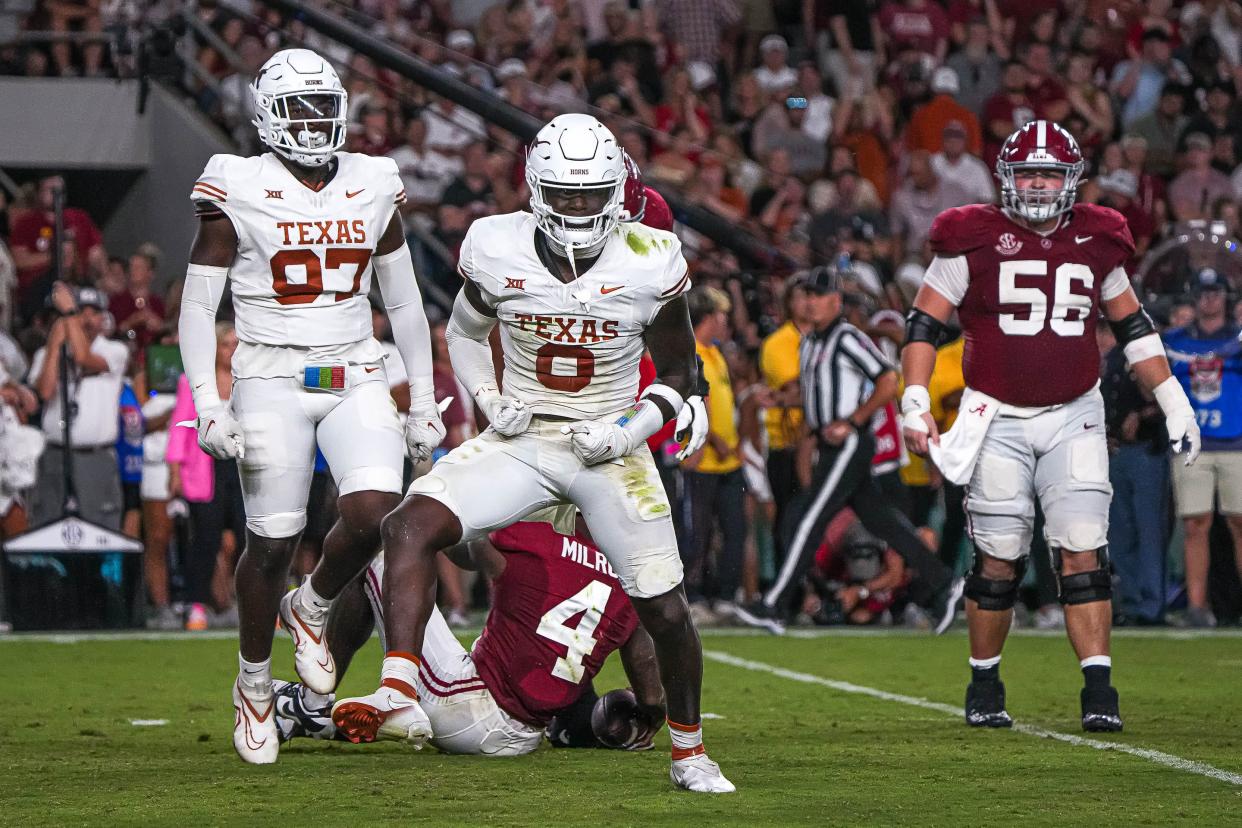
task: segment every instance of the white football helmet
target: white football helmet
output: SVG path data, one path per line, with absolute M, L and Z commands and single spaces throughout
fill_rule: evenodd
M 556 252 L 564 254 L 571 260 L 596 254 L 619 222 L 624 200 L 624 189 L 627 176 L 623 152 L 612 133 L 594 117 L 583 114 L 567 114 L 556 117 L 539 131 L 528 149 L 525 177 L 531 193 L 530 206 L 539 226 Z M 550 202 L 564 197 L 569 190 L 586 197 L 585 215 L 569 215 L 556 211 Z
M 279 51 L 264 64 L 250 88 L 253 98 L 256 116 L 253 123 L 258 130 L 261 141 L 274 152 L 300 165 L 314 167 L 327 163 L 346 141 L 347 94 L 336 72 L 329 62 L 311 50 L 297 48 Z

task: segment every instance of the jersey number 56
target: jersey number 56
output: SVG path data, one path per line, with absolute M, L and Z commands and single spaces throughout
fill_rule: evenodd
M 1025 305 L 1029 308 L 1025 314 L 1003 313 L 999 314 L 999 326 L 1005 334 L 1031 336 L 1039 334 L 1047 324 L 1053 332 L 1061 336 L 1081 336 L 1085 329 L 1084 321 L 1091 310 L 1092 296 L 1072 292 L 1075 281 L 1090 291 L 1094 281 L 1094 273 L 1083 264 L 1065 263 L 1057 266 L 1050 313 L 1047 292 L 1041 287 L 1019 287 L 1016 283 L 1016 276 L 1047 276 L 1047 260 L 1011 260 L 1000 262 L 998 303 L 1008 305 Z

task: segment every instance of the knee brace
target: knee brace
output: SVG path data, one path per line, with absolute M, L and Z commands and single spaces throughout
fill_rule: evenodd
M 295 511 L 272 513 L 260 515 L 247 516 L 246 526 L 250 531 L 259 536 L 271 539 L 281 539 L 293 537 L 304 529 L 307 522 L 307 518 L 305 509 Z
M 1025 558 L 1014 562 L 1015 574 L 1011 579 L 997 580 L 984 577 L 982 573 L 982 556 L 976 556 L 974 567 L 966 579 L 964 593 L 966 597 L 976 602 L 980 609 L 991 611 L 1005 611 L 1013 608 L 1015 604 L 1019 585 L 1025 572 Z
M 1096 550 L 1098 566 L 1095 570 L 1067 575 L 1061 573 L 1062 558 L 1059 550 L 1054 548 L 1053 555 L 1054 572 L 1057 580 L 1058 600 L 1064 605 L 1075 605 L 1112 600 L 1112 575 L 1106 546 Z

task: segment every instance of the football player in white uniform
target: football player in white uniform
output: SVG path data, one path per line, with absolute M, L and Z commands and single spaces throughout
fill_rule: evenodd
M 420 743 L 427 722 L 416 695 L 418 660 L 435 593 L 436 551 L 511 524 L 534 511 L 562 503 L 574 503 L 615 571 L 656 646 L 673 742 L 672 780 L 679 786 L 702 792 L 732 792 L 734 787 L 704 752 L 700 729 L 701 645 L 689 616 L 671 510 L 645 439 L 678 414 L 696 381 L 694 344 L 684 296 L 691 284 L 678 239 L 671 233 L 619 221 L 626 173 L 614 135 L 591 116 L 571 114 L 555 118 L 538 133 L 528 151 L 526 172 L 532 211 L 481 218 L 469 228 L 458 263 L 466 284 L 455 302 L 447 333 L 454 369 L 492 424 L 483 434 L 461 445 L 413 484 L 405 502 L 383 522 L 386 569 L 383 590 L 387 648 L 379 690 L 369 696 L 338 701 L 333 712 L 337 727 L 355 741 L 372 741 L 380 731 L 406 730 L 409 742 Z M 659 378 L 635 401 L 639 360 L 645 346 L 652 354 Z M 499 321 L 505 365 L 501 387 L 497 387 L 488 336 Z M 589 637 L 574 646 L 594 647 Z
M 404 445 L 414 460 L 426 459 L 445 435 L 434 398 L 428 326 L 397 210 L 405 196 L 396 165 L 389 159 L 339 152 L 346 138 L 346 93 L 333 67 L 312 51 L 291 48 L 269 58 L 251 87 L 260 137 L 268 151 L 256 157 L 214 156 L 192 189 L 200 224 L 191 253 L 180 320 L 181 353 L 198 412 L 199 445 L 216 458 L 238 460 L 247 516 L 247 541 L 236 570 L 240 631 L 240 673 L 232 691 L 235 710 L 234 747 L 247 763 L 272 763 L 279 754 L 269 662 L 277 613 L 295 642 L 295 665 L 301 680 L 325 702 L 338 679 L 323 633 L 332 601 L 367 565 L 379 547 L 381 519 L 401 501 L 403 431 L 386 382 L 382 346 L 374 339 L 368 297 L 373 273 L 378 282 L 409 377 L 411 406 L 404 433 Z M 296 591 L 285 593 L 288 568 L 303 526 L 317 443 L 327 459 L 339 490 L 339 519 L 324 541 L 322 561 Z M 233 360 L 234 388 L 229 405 L 222 404 L 214 381 L 214 317 L 227 281 L 231 281 L 239 345 Z

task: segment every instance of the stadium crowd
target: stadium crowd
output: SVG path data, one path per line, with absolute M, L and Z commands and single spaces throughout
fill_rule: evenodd
M 1078 138 L 1089 165 L 1082 200 L 1114 207 L 1127 218 L 1137 249 L 1129 270 L 1189 221 L 1219 222 L 1222 236 L 1237 237 L 1242 191 L 1242 8 L 1229 0 L 947 0 L 790 0 L 523 0 L 463 2 L 440 0 L 334 0 L 328 6 L 446 71 L 544 119 L 562 111 L 591 111 L 615 132 L 651 187 L 708 207 L 773 250 L 761 267 L 677 223 L 693 273 L 692 322 L 711 391 L 708 446 L 680 465 L 667 444 L 656 452 L 676 508 L 688 589 L 699 624 L 723 623 L 774 578 L 784 554 L 779 515 L 810 477 L 808 446 L 800 439 L 799 340 L 808 329 L 805 286 L 817 268 L 831 268 L 846 279 L 845 315 L 895 361 L 906 312 L 931 256 L 926 240 L 933 218 L 948 207 L 995 200 L 994 159 L 1005 136 L 1035 117 L 1057 120 Z M 40 423 L 48 442 L 31 487 L 1 492 L 2 537 L 59 514 L 61 432 L 56 368 L 63 341 L 76 368 L 74 449 L 87 449 L 92 486 L 83 487 L 83 513 L 144 540 L 151 625 L 200 629 L 232 618 L 231 574 L 244 523 L 235 469 L 202 453 L 181 421 L 194 418 L 187 385 L 159 374 L 161 348 L 176 344 L 178 274 L 161 272 L 158 245 L 110 251 L 90 215 L 69 207 L 62 263 L 71 290 L 55 287 L 49 248 L 52 192 L 64 183 L 53 175 L 5 197 L 0 214 L 0 391 L 6 427 Z M 1239 615 L 1237 571 L 1242 564 L 1242 361 L 1224 345 L 1238 337 L 1242 305 L 1225 275 L 1205 269 L 1181 274 L 1176 293 L 1151 306 L 1172 351 L 1189 354 L 1178 370 L 1209 439 L 1195 473 L 1169 467 L 1159 409 L 1139 391 L 1105 325 L 1098 329 L 1115 490 L 1109 538 L 1123 623 L 1209 626 Z M 350 93 L 350 150 L 396 158 L 407 188 L 404 218 L 420 273 L 451 296 L 456 292 L 455 251 L 475 217 L 524 208 L 521 144 L 476 116 L 256 3 L 201 0 L 192 11 L 219 39 L 180 34 L 215 82 L 181 78 L 182 90 L 246 152 L 258 152 L 246 91 L 250 76 L 277 47 L 306 44 L 337 61 Z M 905 599 L 903 562 L 845 510 L 829 525 L 802 607 L 815 623 L 928 623 L 920 608 Z M 884 489 L 946 563 L 962 571 L 969 560 L 960 489 L 903 449 L 893 406 L 876 414 L 874 474 L 899 482 Z M 0 73 L 22 75 L 125 73 L 119 52 L 63 45 L 0 48 Z M 128 20 L 168 20 L 167 8 L 47 1 L 26 22 L 30 28 L 101 30 Z M 953 422 L 963 386 L 961 339 L 942 347 L 931 388 L 933 412 L 942 431 Z M 1063 622 L 1046 554 L 1034 554 L 1025 623 L 1054 628 Z M 298 569 L 308 572 L 334 515 L 331 478 L 325 472 L 316 487 Z M 457 625 L 488 599 L 443 560 L 440 583 L 447 617 Z M 458 403 L 445 415 L 449 450 L 479 428 L 479 415 Z M 461 399 L 441 337 L 435 337 L 438 395 Z M 237 338 L 220 322 L 217 367 L 223 379 Z M 381 306 L 374 305 L 377 336 L 386 328 Z

